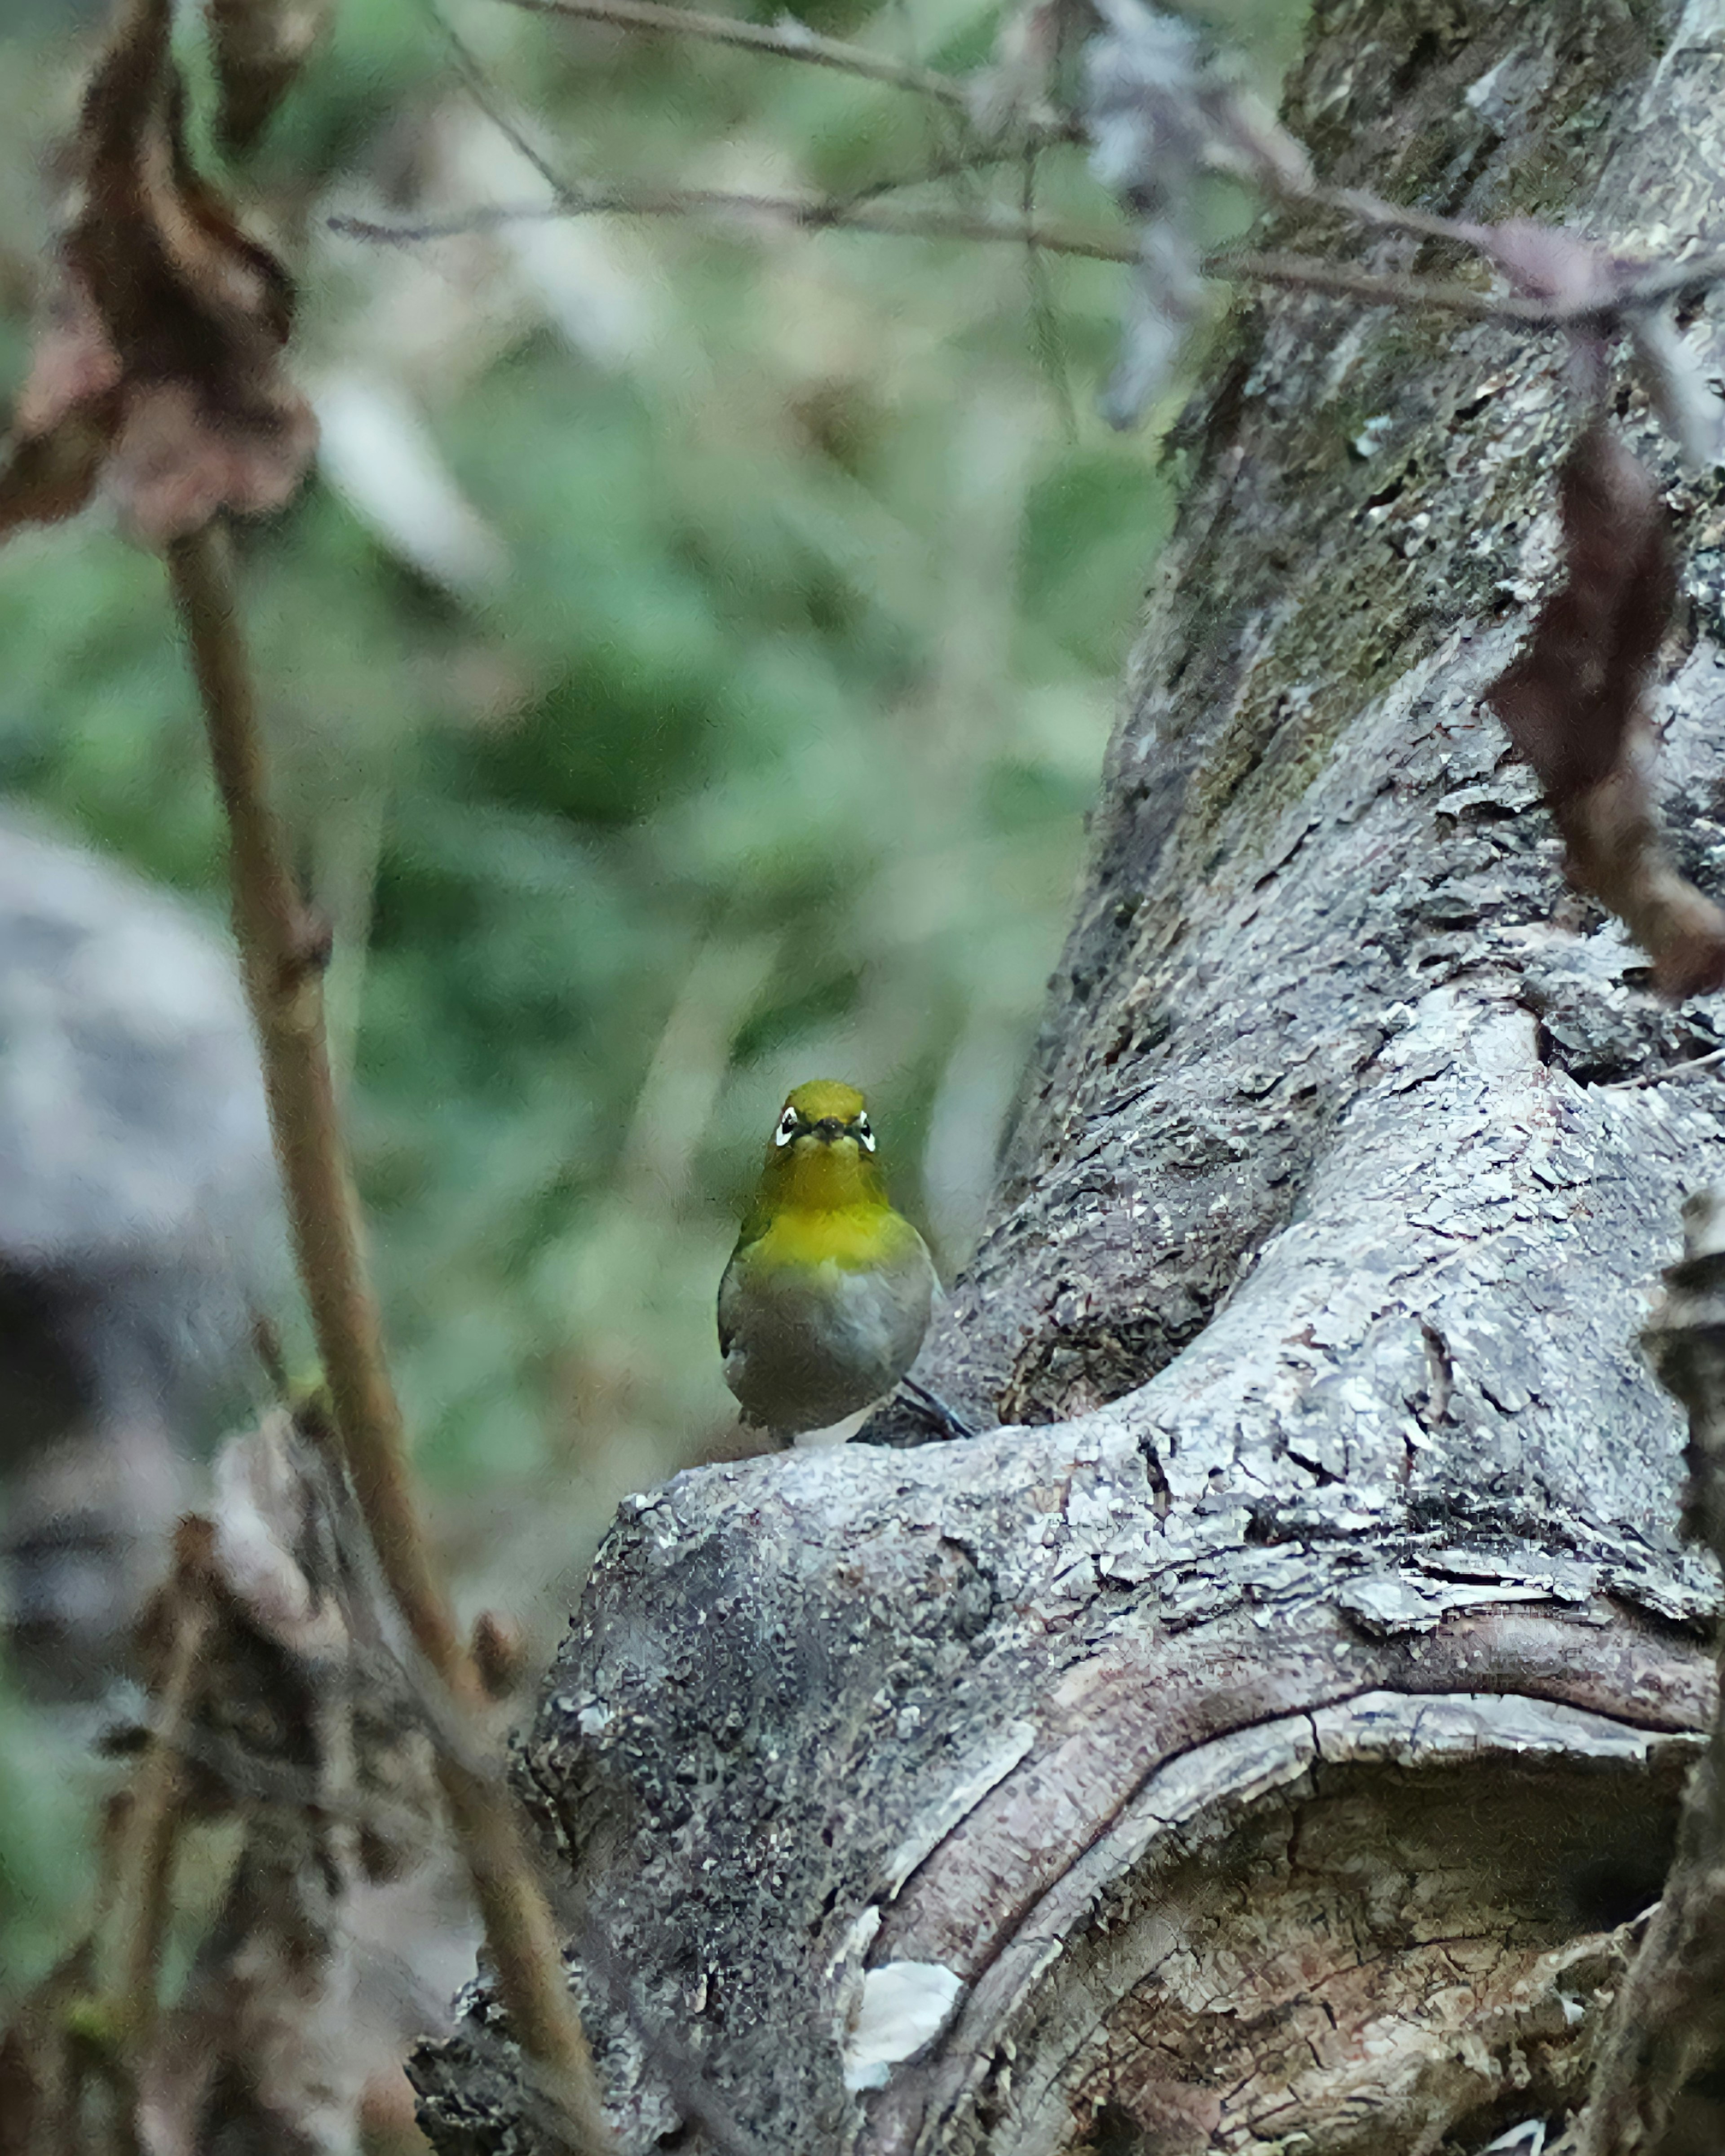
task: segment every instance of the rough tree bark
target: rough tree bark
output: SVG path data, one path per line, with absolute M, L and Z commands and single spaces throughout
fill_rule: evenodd
M 1556 577 L 1554 470 L 1574 429 L 1559 349 L 1495 328 L 1281 297 L 1239 305 L 1174 451 L 1190 465 L 1183 519 L 1159 569 L 1093 828 L 1093 856 L 988 1233 L 921 1368 L 994 1430 L 974 1442 L 796 1455 L 701 1471 L 624 1506 L 545 1692 L 520 1768 L 570 1896 L 627 1958 L 632 1996 L 578 1941 L 571 1955 L 626 2151 L 714 2145 L 691 2109 L 687 2051 L 758 2148 L 777 2152 L 1397 2151 L 1476 2148 L 1517 2120 L 1558 2117 L 1582 2092 L 1599 2012 L 1667 1856 L 1676 1794 L 1712 1707 L 1716 1578 L 1676 1541 L 1681 1424 L 1636 1345 L 1659 1268 L 1678 1252 L 1681 1196 L 1722 1170 L 1719 1070 L 1659 1078 L 1717 1038 L 1704 1013 L 1661 1009 L 1622 932 L 1564 889 L 1551 822 L 1481 701 Z M 1319 0 L 1288 114 L 1327 177 L 1469 218 L 1537 214 L 1661 254 L 1725 227 L 1725 7 L 1703 0 Z M 1621 424 L 1670 482 L 1688 601 L 1657 691 L 1671 825 L 1686 869 L 1712 887 L 1725 862 L 1725 496 L 1679 480 L 1650 417 L 1625 391 Z M 536 2146 L 483 1993 L 461 2038 L 420 2065 L 434 2140 L 449 2154 Z M 1415 241 L 1373 244 L 1374 267 L 1414 267 Z M 1717 300 L 1686 331 L 1725 357 Z

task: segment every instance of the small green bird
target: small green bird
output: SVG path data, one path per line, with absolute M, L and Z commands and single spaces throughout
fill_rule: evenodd
M 719 1288 L 718 1327 L 726 1378 L 747 1421 L 788 1437 L 830 1425 L 886 1395 L 903 1379 L 925 1337 L 937 1281 L 929 1250 L 915 1227 L 891 1206 L 876 1157 L 877 1142 L 861 1092 L 838 1081 L 814 1080 L 789 1093 L 768 1146 L 761 1181 Z M 922 1407 L 952 1434 L 971 1434 L 945 1404 L 914 1382 L 907 1386 Z

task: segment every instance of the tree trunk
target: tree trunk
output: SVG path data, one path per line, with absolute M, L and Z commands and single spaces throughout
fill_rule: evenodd
M 920 1370 L 994 1430 L 974 1442 L 796 1454 L 703 1471 L 624 1506 L 546 1690 L 521 1773 L 581 1917 L 574 1960 L 625 2151 L 711 2147 L 716 2103 L 775 2156 L 1076 2150 L 1403 2152 L 1469 2147 L 1575 2101 L 1631 1917 L 1656 1895 L 1681 1780 L 1712 1706 L 1715 1577 L 1676 1540 L 1682 1429 L 1636 1345 L 1658 1270 L 1678 1253 L 1681 1198 L 1721 1170 L 1718 1070 L 1627 1086 L 1714 1044 L 1708 1024 L 1659 1009 L 1622 932 L 1564 888 L 1552 824 L 1482 700 L 1558 573 L 1553 475 L 1575 424 L 1555 339 L 1282 295 L 1238 305 L 1175 451 L 1192 466 L 1181 524 L 1162 564 L 1095 820 L 1093 857 L 988 1235 Z M 1717 226 L 1725 113 L 1725 12 L 1716 0 L 1320 0 L 1287 116 L 1327 178 L 1467 218 L 1538 215 L 1666 255 Z M 1703 883 L 1725 855 L 1725 519 L 1717 487 L 1679 487 L 1667 458 L 1689 605 L 1656 695 L 1673 841 Z M 421 2062 L 433 2133 L 446 2153 L 541 2146 L 485 2000 L 454 2045 Z M 1651 416 L 1626 392 L 1621 424 L 1644 455 L 1663 458 Z M 1373 241 L 1373 267 L 1415 267 L 1417 242 Z

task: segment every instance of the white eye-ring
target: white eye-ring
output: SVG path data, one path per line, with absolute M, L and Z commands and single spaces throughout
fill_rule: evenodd
M 855 1117 L 853 1127 L 864 1148 L 872 1153 L 876 1148 L 876 1139 L 866 1114 L 863 1113 Z
M 782 1147 L 789 1143 L 797 1133 L 799 1120 L 795 1109 L 787 1106 L 776 1128 L 773 1141 L 776 1147 Z

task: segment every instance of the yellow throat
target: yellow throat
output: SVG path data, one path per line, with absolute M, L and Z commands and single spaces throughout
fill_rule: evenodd
M 862 1094 L 852 1086 L 834 1081 L 813 1081 L 791 1091 L 767 1147 L 761 1179 L 737 1249 L 748 1251 L 751 1265 L 807 1266 L 832 1261 L 849 1269 L 889 1262 L 901 1242 L 916 1233 L 891 1206 Z

